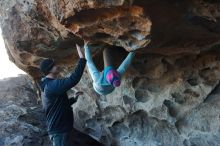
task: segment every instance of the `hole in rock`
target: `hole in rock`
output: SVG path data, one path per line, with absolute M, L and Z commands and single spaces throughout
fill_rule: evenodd
M 199 83 L 198 79 L 194 78 L 191 78 L 186 81 L 192 86 L 197 86 L 199 84 L 198 81 Z
M 185 101 L 185 99 L 181 94 L 177 93 L 173 93 L 171 94 L 172 98 L 174 98 L 176 103 L 183 104 Z
M 168 109 L 169 113 L 172 117 L 176 117 L 177 115 L 177 111 L 175 110 L 174 103 L 172 101 L 168 100 L 164 100 L 164 104 Z
M 138 102 L 147 102 L 149 100 L 149 96 L 147 91 L 145 90 L 137 89 L 135 92 L 135 98 L 136 98 Z

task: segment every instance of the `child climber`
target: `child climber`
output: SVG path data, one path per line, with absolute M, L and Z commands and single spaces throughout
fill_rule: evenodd
M 93 87 L 96 92 L 101 95 L 105 95 L 109 94 L 114 91 L 115 88 L 120 86 L 121 82 L 121 78 L 131 63 L 133 58 L 134 58 L 135 54 L 134 52 L 130 52 L 126 58 L 122 63 L 116 70 L 113 64 L 112 60 L 114 56 L 112 56 L 111 52 L 113 51 L 108 48 L 105 48 L 103 52 L 104 68 L 105 69 L 101 72 L 99 72 L 93 61 L 88 42 L 85 42 L 84 48 L 85 50 L 85 57 L 87 61 L 87 63 L 88 69 L 93 81 Z

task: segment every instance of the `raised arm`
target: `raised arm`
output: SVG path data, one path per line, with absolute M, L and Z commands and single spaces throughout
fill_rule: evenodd
M 122 63 L 117 70 L 120 74 L 121 75 L 123 75 L 126 71 L 127 69 L 130 65 L 135 55 L 135 52 L 130 52 L 126 58 Z
M 69 77 L 62 79 L 57 79 L 53 81 L 52 87 L 54 92 L 62 93 L 67 91 L 76 85 L 80 80 L 83 74 L 85 67 L 86 63 L 86 59 L 85 59 L 81 50 L 78 45 L 76 45 L 77 51 L 80 58 L 78 62 L 78 64 L 74 71 L 73 71 Z
M 89 46 L 88 46 L 86 42 L 84 46 L 85 52 L 85 57 L 87 61 L 87 63 L 88 69 L 93 81 L 96 81 L 100 75 L 100 73 L 96 67 L 93 61 L 90 50 Z
M 80 58 L 80 59 L 77 66 L 73 72 L 72 72 L 70 76 L 63 79 L 57 79 L 53 81 L 52 87 L 55 92 L 57 91 L 57 92 L 61 93 L 65 92 L 69 90 L 77 84 L 80 80 L 83 74 L 86 63 L 86 62 L 85 58 Z

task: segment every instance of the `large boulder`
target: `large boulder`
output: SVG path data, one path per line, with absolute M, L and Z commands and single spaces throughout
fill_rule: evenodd
M 7 50 L 11 61 L 29 74 L 36 80 L 41 77 L 38 67 L 40 61 L 44 58 L 54 58 L 57 63 L 65 68 L 63 74 L 68 74 L 78 59 L 75 47 L 76 43 L 83 45 L 83 40 L 88 40 L 95 45 L 117 49 L 119 55 L 115 56 L 115 64 L 119 65 L 129 51 L 136 50 L 137 54 L 131 66 L 122 79 L 122 86 L 107 96 L 99 96 L 93 91 L 91 78 L 86 70 L 80 84 L 76 86 L 74 90 L 82 90 L 86 93 L 74 106 L 75 127 L 84 131 L 106 145 L 137 146 L 147 145 L 152 146 L 166 145 L 187 146 L 194 145 L 198 146 L 219 145 L 220 133 L 219 105 L 220 57 L 220 3 L 216 0 L 193 0 L 189 1 L 173 0 L 105 0 L 101 1 L 97 0 L 33 0 L 29 1 L 23 0 L 0 0 L 0 23 Z M 103 68 L 102 49 L 93 50 L 94 60 L 100 70 Z
M 46 124 L 44 114 L 41 103 L 40 104 L 37 97 L 37 93 L 33 84 L 28 76 L 22 75 L 23 76 L 3 79 L 5 80 L 0 80 L 0 101 L 1 99 L 0 106 L 0 127 L 1 131 L 0 136 L 0 145 L 3 146 L 40 146 L 38 145 L 44 146 L 48 146 L 52 144 L 50 143 L 48 135 L 47 137 Z

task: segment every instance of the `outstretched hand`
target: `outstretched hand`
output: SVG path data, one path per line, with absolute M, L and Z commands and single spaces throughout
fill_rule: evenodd
M 80 58 L 84 58 L 84 56 L 79 45 L 77 43 L 76 45 L 77 51 Z

